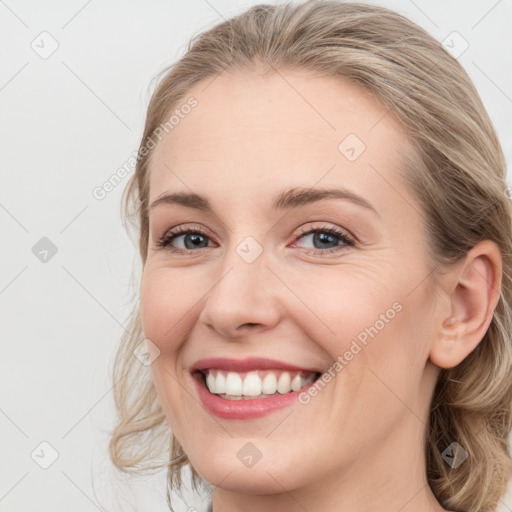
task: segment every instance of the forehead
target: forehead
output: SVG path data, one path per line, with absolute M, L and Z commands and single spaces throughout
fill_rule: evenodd
M 150 202 L 159 195 L 175 187 L 222 194 L 229 190 L 251 200 L 258 193 L 266 193 L 294 185 L 313 186 L 317 183 L 323 186 L 342 184 L 347 187 L 377 193 L 383 178 L 396 181 L 397 176 L 390 176 L 398 167 L 408 139 L 403 128 L 389 109 L 360 88 L 339 78 L 320 76 L 297 70 L 280 71 L 267 76 L 247 71 L 224 73 L 214 79 L 210 78 L 197 84 L 189 90 L 181 105 L 193 96 L 198 104 L 187 114 L 182 114 L 178 123 L 162 139 L 153 151 L 150 173 Z M 383 175 L 379 180 L 376 173 Z

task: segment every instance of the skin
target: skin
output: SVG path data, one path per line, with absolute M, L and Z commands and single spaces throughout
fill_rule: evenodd
M 212 494 L 214 512 L 349 511 L 410 512 L 443 510 L 427 484 L 422 446 L 432 393 L 440 369 L 457 365 L 479 344 L 490 323 L 500 287 L 501 263 L 499 248 L 489 240 L 479 243 L 464 259 L 434 282 L 426 251 L 425 227 L 420 204 L 399 179 L 400 155 L 408 147 L 406 132 L 388 110 L 357 88 L 342 81 L 293 70 L 264 77 L 255 70 L 228 74 L 195 85 L 189 92 L 199 103 L 152 151 L 149 203 L 171 191 L 195 192 L 208 198 L 214 210 L 213 214 L 180 205 L 160 205 L 151 211 L 149 245 L 141 286 L 141 310 L 144 334 L 161 351 L 151 367 L 158 395 L 170 427 L 198 473 L 214 487 Z M 403 307 L 306 406 L 298 403 L 256 420 L 226 420 L 211 416 L 200 403 L 189 372 L 195 361 L 205 357 L 269 357 L 326 371 L 366 327 L 373 325 L 396 302 Z M 379 214 L 343 199 L 327 199 L 284 212 L 271 210 L 272 199 L 282 190 L 300 186 L 314 188 L 346 187 L 368 200 Z M 192 223 L 207 232 L 205 243 L 194 249 L 189 236 L 179 236 L 171 246 L 190 252 L 174 255 L 156 244 L 173 227 Z M 298 230 L 334 226 L 357 239 L 353 248 L 336 238 L 326 247 L 341 250 L 322 255 L 326 248 Z M 356 134 L 367 148 L 355 161 L 349 161 L 337 148 L 349 133 Z M 253 263 L 246 263 L 235 250 L 248 235 L 259 241 L 263 252 Z M 261 451 L 261 459 L 250 468 L 241 463 L 236 453 L 249 441 Z

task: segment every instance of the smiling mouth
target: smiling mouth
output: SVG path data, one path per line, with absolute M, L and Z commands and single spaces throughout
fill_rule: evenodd
M 315 382 L 321 376 L 321 372 L 311 372 L 300 370 L 290 370 L 275 369 L 255 370 L 244 372 L 229 371 L 212 368 L 208 368 L 193 372 L 199 374 L 204 385 L 210 393 L 227 400 L 250 400 L 273 397 L 299 391 Z

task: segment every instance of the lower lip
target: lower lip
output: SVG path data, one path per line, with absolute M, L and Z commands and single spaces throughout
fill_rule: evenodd
M 210 393 L 204 382 L 203 377 L 201 373 L 193 373 L 192 376 L 198 391 L 199 397 L 204 407 L 212 414 L 223 419 L 240 419 L 244 420 L 258 418 L 262 417 L 272 412 L 289 406 L 296 402 L 300 393 L 307 391 L 309 387 L 314 385 L 314 382 L 298 390 L 280 395 L 274 395 L 267 398 L 258 399 L 240 400 L 232 400 L 220 398 L 218 395 Z

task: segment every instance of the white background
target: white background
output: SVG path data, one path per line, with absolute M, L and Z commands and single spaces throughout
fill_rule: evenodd
M 132 302 L 132 267 L 138 268 L 138 253 L 121 225 L 119 210 L 123 183 L 100 201 L 94 198 L 91 191 L 102 184 L 136 152 L 142 131 L 151 77 L 182 55 L 191 36 L 259 2 L 216 0 L 193 0 L 179 3 L 168 0 L 134 1 L 107 0 L 40 1 L 0 0 L 2 60 L 0 71 L 1 128 L 0 147 L 1 161 L 0 216 L 3 238 L 0 267 L 1 331 L 2 335 L 0 417 L 1 446 L 0 481 L 0 512 L 113 510 L 166 511 L 164 473 L 131 484 L 133 491 L 114 477 L 108 456 L 106 431 L 112 426 L 113 410 L 111 371 L 113 356 Z M 422 26 L 440 41 L 456 30 L 470 45 L 459 59 L 473 79 L 498 132 L 510 168 L 512 153 L 512 4 L 511 0 L 449 1 L 370 1 L 396 10 Z M 58 451 L 58 459 L 47 469 L 40 468 L 30 454 L 45 440 Z M 58 49 L 45 60 L 32 49 L 45 30 L 58 42 Z M 45 236 L 57 247 L 57 253 L 44 264 L 31 250 Z M 512 510 L 512 495 L 510 491 L 498 510 Z

